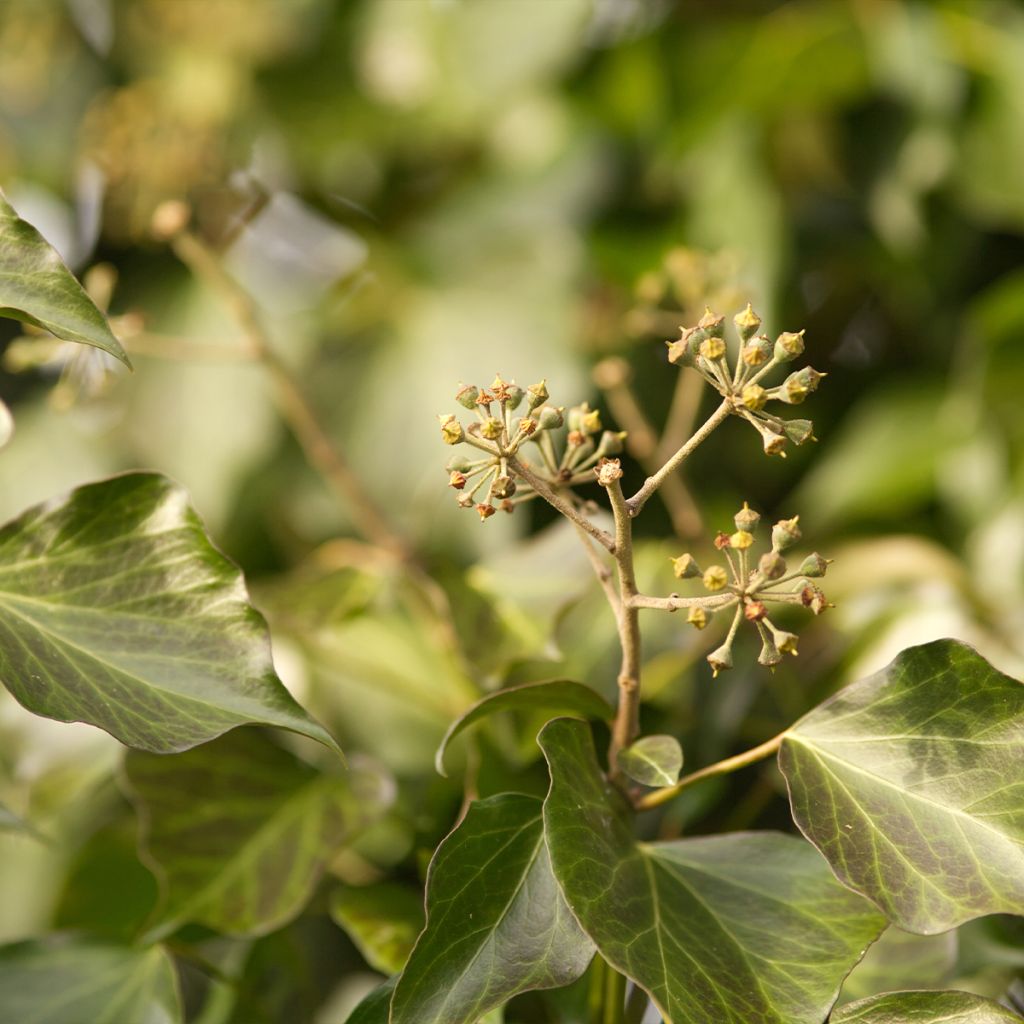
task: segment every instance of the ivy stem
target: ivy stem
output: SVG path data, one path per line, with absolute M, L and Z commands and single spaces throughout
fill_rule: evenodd
M 671 456 L 666 461 L 656 473 L 646 479 L 643 485 L 626 503 L 629 516 L 635 517 L 668 476 L 673 473 L 706 438 L 729 416 L 733 409 L 733 403 L 726 398 L 694 434 Z
M 683 777 L 674 785 L 655 790 L 642 797 L 636 804 L 638 809 L 645 810 L 657 807 L 669 801 L 684 789 L 707 778 L 729 773 L 766 758 L 777 752 L 787 734 L 787 730 L 767 741 L 744 752 L 722 760 Z
M 608 757 L 610 778 L 618 775 L 617 756 L 620 751 L 631 744 L 638 734 L 639 726 L 641 643 L 639 624 L 639 609 L 633 602 L 637 596 L 632 543 L 632 518 L 619 479 L 613 479 L 607 488 L 615 523 L 615 542 L 613 551 L 618 573 L 620 610 L 617 620 L 622 656 L 620 672 L 618 678 L 619 698 Z

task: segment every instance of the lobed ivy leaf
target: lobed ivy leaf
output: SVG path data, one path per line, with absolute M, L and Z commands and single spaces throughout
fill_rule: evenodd
M 33 226 L 21 219 L 0 191 L 0 315 L 35 325 L 62 339 L 94 346 L 110 354 L 130 368 L 131 364 L 124 350 L 111 331 L 106 319 L 65 265 L 56 251 Z
M 803 834 L 821 850 L 842 882 L 873 900 L 893 922 L 908 931 L 926 935 L 941 932 L 979 916 L 1001 912 L 1024 914 L 1024 685 L 998 672 L 967 645 L 948 639 L 905 650 L 885 669 L 841 691 L 804 717 L 785 735 L 778 760 L 788 783 L 794 817 Z
M 649 993 L 668 1024 L 820 1024 L 835 1000 L 843 979 L 886 925 L 869 903 L 839 884 L 812 848 L 796 838 L 775 833 L 741 833 L 651 844 L 636 842 L 624 798 L 602 778 L 588 725 L 558 718 L 542 730 L 539 741 L 550 766 L 551 787 L 544 805 L 545 830 L 553 869 L 567 903 L 604 958 Z
M 593 957 L 594 948 L 571 914 L 552 875 L 543 833 L 541 800 L 509 792 L 473 803 L 463 820 L 438 848 L 428 870 L 426 903 L 427 923 L 396 986 L 392 1002 L 390 1024 L 474 1024 L 483 1014 L 521 992 L 567 985 L 581 975 Z
M 640 739 L 618 753 L 617 760 L 618 767 L 630 778 L 646 786 L 657 787 L 674 785 L 678 780 L 684 760 L 681 746 L 674 737 L 667 735 L 651 735 Z
M 274 673 L 265 621 L 249 604 L 241 572 L 212 545 L 182 488 L 158 474 L 132 473 L 77 488 L 66 496 L 35 506 L 0 529 L 0 678 L 18 701 L 34 713 L 60 721 L 83 721 L 106 730 L 128 746 L 159 753 L 177 752 L 207 741 L 241 724 L 273 725 L 307 735 L 337 750 L 332 737 L 295 702 Z
M 830 1018 L 830 1024 L 1020 1024 L 1021 1018 L 998 1004 L 976 995 L 958 991 L 912 991 L 908 992 L 887 993 L 849 1004 L 836 1011 Z
M 161 946 L 139 949 L 87 942 L 48 941 L 26 942 L 0 948 L 0 1007 L 4 1020 L 24 1024 L 178 1024 L 184 1020 L 173 962 Z
M 330 904 L 331 916 L 352 940 L 370 967 L 385 974 L 396 974 L 401 972 L 424 925 L 423 899 L 419 891 L 399 883 L 383 882 L 367 886 L 342 888 L 334 892 Z
M 448 729 L 435 755 L 435 767 L 439 774 L 446 776 L 443 762 L 448 746 L 454 738 L 471 725 L 490 715 L 504 711 L 548 711 L 555 715 L 579 715 L 586 718 L 609 721 L 614 717 L 614 708 L 594 690 L 584 684 L 567 680 L 551 681 L 525 684 L 498 691 L 481 699 L 454 721 Z
M 331 856 L 357 832 L 373 821 L 383 810 L 390 795 L 379 776 L 354 764 L 343 777 L 322 774 L 272 742 L 258 730 L 242 729 L 180 755 L 162 756 L 132 751 L 125 756 L 124 783 L 140 817 L 140 855 L 161 882 L 162 901 L 150 926 L 149 939 L 162 937 L 186 922 L 202 923 L 219 932 L 235 935 L 263 935 L 286 923 L 304 907 Z

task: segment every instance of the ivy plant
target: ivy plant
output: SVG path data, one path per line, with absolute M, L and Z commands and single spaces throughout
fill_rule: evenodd
M 805 402 L 825 376 L 809 366 L 791 368 L 805 350 L 803 331 L 769 336 L 749 304 L 727 324 L 711 310 L 667 347 L 669 371 L 695 374 L 718 395 L 713 412 L 629 495 L 623 490 L 625 434 L 604 429 L 598 409 L 555 405 L 544 381 L 525 389 L 498 376 L 489 386 L 463 385 L 454 396 L 467 415 L 441 415 L 441 439 L 457 451 L 447 468 L 457 502 L 485 522 L 530 501 L 548 503 L 577 535 L 608 605 L 604 626 L 618 638 L 618 698 L 611 704 L 584 679 L 525 679 L 463 704 L 436 752 L 441 776 L 470 763 L 454 752 L 487 730 L 509 745 L 508 717 L 526 717 L 545 769 L 544 785 L 477 796 L 474 785 L 429 859 L 423 894 L 409 875 L 335 887 L 321 906 L 383 979 L 347 1016 L 352 1024 L 467 1024 L 496 1021 L 520 1000 L 536 997 L 532 1019 L 634 1024 L 658 1018 L 670 1024 L 905 1024 L 943 1021 L 986 1024 L 1020 1019 L 1010 1005 L 958 990 L 890 991 L 837 1005 L 845 980 L 881 935 L 935 936 L 987 915 L 1024 915 L 1024 687 L 956 639 L 906 649 L 886 668 L 830 696 L 779 733 L 725 759 L 700 764 L 673 735 L 642 731 L 645 617 L 674 613 L 683 628 L 717 633 L 706 686 L 737 662 L 741 627 L 761 644 L 755 671 L 768 673 L 799 649 L 793 614 L 824 614 L 831 604 L 819 584 L 830 562 L 816 552 L 798 554 L 804 539 L 797 514 L 766 528 L 746 503 L 711 543 L 712 562 L 681 551 L 670 562 L 681 593 L 644 593 L 639 583 L 633 523 L 715 429 L 732 420 L 752 428 L 768 457 L 812 439 L 812 423 L 776 411 Z M 0 949 L 0 1006 L 5 1019 L 61 1024 L 263 1020 L 249 1002 L 268 974 L 258 946 L 313 910 L 334 872 L 368 832 L 385 827 L 395 786 L 378 764 L 343 755 L 332 733 L 297 702 L 275 673 L 267 624 L 250 601 L 241 573 L 213 544 L 183 488 L 155 472 L 132 472 L 83 486 L 27 510 L 0 530 L 0 680 L 34 715 L 103 728 L 127 748 L 118 782 L 137 818 L 137 858 L 159 885 L 159 898 L 122 934 L 72 927 Z M 296 436 L 385 557 L 411 580 L 422 603 L 452 628 L 448 596 L 364 496 L 343 456 L 331 447 L 232 279 L 187 224 L 187 211 L 163 209 L 158 232 L 188 265 L 240 309 L 251 351 L 278 384 Z M 105 318 L 47 243 L 0 198 L 0 313 L 129 363 Z M 774 756 L 788 792 L 793 827 L 681 836 L 665 815 L 699 788 Z M 24 816 L 0 807 L 0 827 L 48 843 Z M 605 512 L 579 490 L 591 484 L 606 497 Z

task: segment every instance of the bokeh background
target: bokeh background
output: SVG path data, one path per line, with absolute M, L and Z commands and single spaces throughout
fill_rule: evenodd
M 451 823 L 459 786 L 430 778 L 430 755 L 448 720 L 479 693 L 513 681 L 568 675 L 613 691 L 615 634 L 573 535 L 532 505 L 481 524 L 455 507 L 434 416 L 451 410 L 458 381 L 488 382 L 497 370 L 525 385 L 543 377 L 559 405 L 589 400 L 614 425 L 609 379 L 627 379 L 646 420 L 661 428 L 678 385 L 662 344 L 710 302 L 729 316 L 750 299 L 770 331 L 806 329 L 808 359 L 829 377 L 804 406 L 821 442 L 766 460 L 753 430 L 727 422 L 691 462 L 686 481 L 697 507 L 651 503 L 639 527 L 641 575 L 652 592 L 673 589 L 666 556 L 703 551 L 744 499 L 769 517 L 799 514 L 809 546 L 837 559 L 825 588 L 837 607 L 801 630 L 801 657 L 770 677 L 745 665 L 712 684 L 702 656 L 715 642 L 668 615 L 647 623 L 647 724 L 681 735 L 693 765 L 769 735 L 838 686 L 885 664 L 900 648 L 947 634 L 969 641 L 1006 672 L 1024 673 L 1024 7 L 1010 0 L 687 0 L 5 0 L 0 7 L 0 184 L 19 213 L 40 228 L 110 311 L 137 368 L 128 376 L 90 353 L 50 345 L 4 320 L 2 395 L 15 413 L 15 438 L 0 455 L 0 512 L 6 518 L 75 484 L 128 468 L 153 467 L 184 482 L 217 542 L 241 564 L 273 627 L 281 673 L 343 739 L 394 772 L 402 798 L 387 827 L 338 871 L 408 872 Z M 45 853 L 17 838 L 0 838 L 0 929 L 7 940 L 79 920 L 83 872 L 109 870 L 144 905 L 146 877 L 130 873 L 131 830 L 110 782 L 119 749 L 95 731 L 40 722 L 7 701 L 0 716 L 2 785 L 6 798 L 71 839 Z M 457 631 L 392 564 L 344 541 L 356 534 L 345 510 L 307 463 L 280 413 L 265 369 L 239 357 L 241 332 L 222 301 L 150 232 L 153 213 L 166 199 L 188 202 L 195 231 L 258 303 L 272 341 L 370 494 L 448 594 Z M 782 821 L 777 781 L 767 776 L 740 799 L 723 783 L 679 802 L 674 824 L 698 830 Z M 508 782 L 543 787 L 528 729 L 488 735 L 476 756 L 481 793 Z M 946 976 L 980 978 L 983 956 L 957 967 L 944 951 Z M 107 817 L 76 812 L 83 796 L 109 803 Z

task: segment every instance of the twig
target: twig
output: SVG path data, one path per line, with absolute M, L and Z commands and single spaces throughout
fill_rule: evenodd
M 657 597 L 636 593 L 630 600 L 630 606 L 639 609 L 653 609 L 669 611 L 695 607 L 701 607 L 718 610 L 728 606 L 738 599 L 734 594 L 730 593 L 711 597 L 703 596 L 684 598 L 677 595 L 670 595 L 666 597 Z
M 621 610 L 621 604 L 611 570 L 602 560 L 591 544 L 590 536 L 585 532 L 579 524 L 574 522 L 573 524 L 580 536 L 581 542 L 598 580 L 615 614 L 617 620 Z

